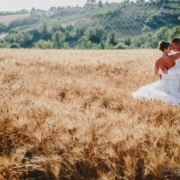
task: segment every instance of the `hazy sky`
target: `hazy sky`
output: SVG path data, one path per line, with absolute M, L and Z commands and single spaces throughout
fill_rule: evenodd
M 0 0 L 0 11 L 15 11 L 23 9 L 25 9 L 29 10 L 33 7 L 37 9 L 38 8 L 40 9 L 47 10 L 52 6 L 58 7 L 59 6 L 73 6 L 75 7 L 77 5 L 81 7 L 88 1 L 86 0 Z M 121 2 L 124 0 L 108 0 L 109 3 L 114 2 Z M 107 0 L 101 0 L 103 4 L 104 3 L 108 1 Z M 99 1 L 97 0 L 96 0 L 97 2 Z

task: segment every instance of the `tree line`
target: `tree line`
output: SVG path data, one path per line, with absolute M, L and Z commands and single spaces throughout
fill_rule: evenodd
M 61 17 L 70 17 L 69 12 L 73 17 L 77 14 L 75 10 L 70 11 L 70 12 L 64 9 L 56 9 L 56 13 L 48 15 L 47 13 L 37 14 L 39 13 L 32 14 L 26 18 L 13 21 L 7 25 L 0 23 L 0 33 L 7 33 L 6 37 L 0 40 L 0 48 L 29 48 L 52 49 L 52 48 L 59 49 L 65 49 L 69 48 L 74 49 L 112 49 L 145 48 L 156 48 L 160 39 L 169 40 L 176 36 L 180 36 L 180 26 L 176 24 L 180 22 L 179 12 L 176 12 L 173 8 L 171 16 L 171 5 L 168 11 L 163 9 L 160 14 L 145 15 L 149 18 L 142 18 L 141 12 L 133 14 L 128 15 L 131 11 L 128 12 L 128 8 L 135 10 L 140 7 L 143 14 L 144 12 L 144 8 L 148 7 L 150 12 L 152 8 L 160 6 L 146 3 L 136 6 L 122 3 L 117 5 L 111 5 L 92 11 L 86 11 L 91 14 L 90 16 L 83 12 L 85 10 L 79 11 L 78 9 L 79 14 L 84 13 L 86 18 L 83 21 L 83 15 L 76 25 L 70 25 L 62 26 L 59 19 Z M 121 36 L 119 35 L 117 30 L 122 29 L 128 30 L 135 26 L 143 28 L 141 29 L 142 33 L 138 36 L 129 36 L 125 34 Z M 92 21 L 97 22 L 101 21 L 101 25 L 96 24 L 87 25 L 89 18 Z M 137 21 L 132 22 L 130 18 L 136 16 Z M 171 20 L 165 21 L 166 16 Z M 88 3 L 93 3 L 94 2 L 88 1 Z M 136 28 L 132 31 L 135 32 Z M 167 12 L 167 15 L 163 14 Z M 109 30 L 110 25 L 111 29 Z
M 106 32 L 103 27 L 99 25 L 90 27 L 78 26 L 74 26 L 70 25 L 65 27 L 63 27 L 59 24 L 57 20 L 45 21 L 40 23 L 39 26 L 26 30 L 20 30 L 19 27 L 11 29 L 8 34 L 4 39 L 0 40 L 0 48 L 6 47 L 15 48 L 29 48 L 52 49 L 67 49 L 71 48 L 76 49 L 116 49 L 149 48 L 157 48 L 159 41 L 163 39 L 170 41 L 173 37 L 180 36 L 180 26 L 177 26 L 171 29 L 167 27 L 162 27 L 154 32 L 144 32 L 141 36 L 135 37 L 131 37 L 119 38 L 115 32 L 111 32 L 107 33 Z

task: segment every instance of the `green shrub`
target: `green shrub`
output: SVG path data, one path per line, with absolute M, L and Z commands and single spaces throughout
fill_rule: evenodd
M 41 49 L 52 49 L 53 48 L 53 44 L 50 40 L 46 41 L 45 41 L 41 39 L 42 40 L 39 40 L 36 44 L 35 42 L 35 47 Z
M 8 48 L 10 46 L 6 43 L 0 42 L 0 48 Z
M 19 43 L 12 43 L 10 46 L 10 48 L 19 49 L 20 47 Z
M 115 46 L 114 45 L 114 49 L 127 49 L 129 47 L 124 44 L 125 43 L 120 42 Z

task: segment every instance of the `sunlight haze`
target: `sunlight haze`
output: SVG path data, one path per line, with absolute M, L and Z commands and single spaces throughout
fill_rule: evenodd
M 47 10 L 51 7 L 55 6 L 56 7 L 65 7 L 69 6 L 76 7 L 77 5 L 82 8 L 87 1 L 88 0 L 79 0 L 75 1 L 69 0 L 64 1 L 62 0 L 48 0 L 44 1 L 36 0 L 27 1 L 23 0 L 0 0 L 0 11 L 16 11 L 24 9 L 29 10 L 33 9 L 31 8 L 33 7 L 37 9 L 40 9 Z M 116 2 L 122 2 L 122 0 L 108 0 L 109 3 Z M 102 0 L 102 4 L 103 3 L 107 2 L 107 0 Z M 97 0 L 96 2 L 98 2 Z

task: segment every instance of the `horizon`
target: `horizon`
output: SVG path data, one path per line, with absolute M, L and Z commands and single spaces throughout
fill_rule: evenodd
M 22 0 L 8 0 L 1 2 L 0 11 L 1 12 L 6 12 L 19 11 L 24 9 L 29 11 L 30 10 L 33 8 L 37 9 L 46 10 L 48 11 L 51 7 L 69 7 L 67 6 L 76 7 L 83 7 L 87 2 L 87 0 L 79 0 L 75 1 L 69 0 L 64 1 L 54 0 L 47 0 L 44 2 L 43 3 L 37 0 L 26 1 Z M 108 3 L 120 3 L 124 1 L 124 0 L 101 0 L 103 4 L 107 2 L 108 1 Z M 135 0 L 130 0 L 131 3 L 131 1 L 135 2 Z M 96 0 L 96 3 L 98 3 L 98 0 Z

